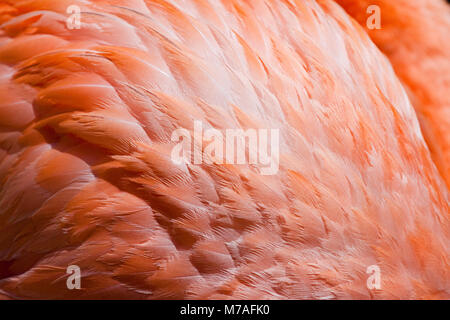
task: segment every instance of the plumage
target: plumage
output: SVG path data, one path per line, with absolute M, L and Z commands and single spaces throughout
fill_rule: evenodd
M 339 5 L 330 0 L 183 0 L 83 0 L 1 0 L 0 7 L 0 297 L 15 299 L 73 299 L 77 298 L 164 299 L 325 299 L 450 298 L 449 225 L 448 190 L 432 159 L 408 96 L 390 63 L 365 32 Z M 258 128 L 280 129 L 280 164 L 276 175 L 261 175 L 259 164 L 175 163 L 171 157 L 173 132 L 181 127 L 193 133 L 195 120 L 218 130 Z M 66 269 L 71 265 L 81 267 L 81 290 L 68 290 Z M 67 8 L 73 4 L 81 8 L 81 29 L 67 29 Z M 368 266 L 377 265 L 381 271 L 381 288 L 373 291 L 366 286 Z M 445 82 L 440 88 L 444 100 L 449 87 Z M 197 139 L 195 149 L 203 149 Z
M 415 109 L 426 141 L 435 164 L 449 187 L 450 187 L 450 115 L 450 97 L 449 93 L 450 73 L 450 45 L 448 39 L 448 31 L 450 27 L 450 8 L 444 1 L 436 1 L 420 0 L 416 1 L 360 0 L 337 0 L 337 2 L 364 27 L 374 42 L 388 57 L 393 65 L 395 71 L 405 88 Z M 369 29 L 367 22 L 367 8 L 371 5 L 376 5 L 380 8 L 382 29 Z

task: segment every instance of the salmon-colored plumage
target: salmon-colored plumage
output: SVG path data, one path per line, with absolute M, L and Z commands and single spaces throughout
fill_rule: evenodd
M 437 167 L 444 178 L 450 188 L 450 44 L 448 33 L 450 29 L 450 7 L 444 1 L 434 0 L 417 0 L 413 1 L 403 0 L 337 0 L 352 16 L 364 26 L 375 43 L 389 58 L 397 74 L 405 87 L 419 119 L 423 133 Z M 367 28 L 367 8 L 372 5 L 376 5 L 380 8 L 382 29 Z
M 376 46 L 388 43 L 370 37 L 336 2 L 329 0 L 97 0 L 1 0 L 0 5 L 0 297 L 15 299 L 128 298 L 146 299 L 372 299 L 450 298 L 449 223 L 448 190 L 433 161 L 408 96 L 389 61 Z M 195 120 L 219 130 L 259 128 L 280 129 L 280 169 L 275 175 L 262 175 L 257 164 L 178 164 L 171 160 L 173 131 L 183 127 L 193 133 Z M 444 177 L 448 171 L 448 81 L 435 65 L 448 65 L 447 55 L 439 51 L 434 62 L 432 52 L 400 54 L 410 63 L 419 60 L 409 72 L 394 54 L 390 55 L 419 112 L 434 133 L 426 133 L 437 163 Z M 82 271 L 81 290 L 67 289 L 67 266 L 78 265 Z M 81 29 L 67 29 L 67 8 L 73 4 L 81 7 Z M 367 288 L 367 267 L 377 264 L 381 273 L 380 289 Z M 416 79 L 431 64 L 433 84 Z M 402 51 L 403 40 L 393 39 L 393 48 Z M 448 23 L 448 12 L 431 13 Z M 428 10 L 446 11 L 438 5 Z M 383 14 L 396 14 L 386 7 Z M 434 39 L 424 45 L 434 47 Z

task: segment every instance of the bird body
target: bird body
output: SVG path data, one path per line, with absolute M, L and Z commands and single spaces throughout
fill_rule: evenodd
M 286 0 L 184 0 L 95 0 L 2 0 L 0 8 L 0 296 L 12 299 L 84 299 L 379 299 L 450 298 L 448 191 L 430 155 L 408 95 L 387 59 L 358 24 L 333 0 Z M 276 174 L 262 176 L 260 164 L 174 162 L 171 156 L 175 143 L 170 137 L 179 128 L 192 133 L 194 149 L 204 151 L 194 136 L 195 121 L 200 121 L 205 129 L 228 130 L 279 129 L 279 166 Z M 81 289 L 68 290 L 67 267 L 74 265 L 81 269 Z M 369 266 L 378 266 L 382 286 L 374 289 L 367 286 Z M 68 12 L 68 6 L 79 6 L 79 16 Z

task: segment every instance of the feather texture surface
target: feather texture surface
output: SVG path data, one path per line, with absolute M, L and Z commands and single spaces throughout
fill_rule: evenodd
M 426 141 L 436 164 L 448 187 L 450 187 L 450 43 L 448 35 L 450 28 L 450 6 L 441 0 L 392 1 L 386 0 L 336 0 L 340 5 L 364 27 L 380 50 L 387 55 L 404 86 L 416 111 Z M 374 5 L 378 6 L 380 14 L 380 29 L 369 28 L 367 8 Z
M 133 298 L 138 299 L 317 299 L 450 298 L 449 223 L 448 191 L 431 158 L 410 100 L 388 61 L 362 29 L 334 1 L 290 0 L 277 1 L 261 0 L 122 0 L 1 0 L 0 11 L 0 296 L 13 299 Z M 176 164 L 171 160 L 172 132 L 181 127 L 193 132 L 195 120 L 215 129 L 279 128 L 280 132 L 280 160 L 278 174 L 262 176 L 256 166 L 243 164 Z M 76 264 L 82 271 L 81 290 L 66 289 L 66 268 Z M 367 266 L 378 265 L 381 271 L 381 289 L 367 289 Z M 81 29 L 70 30 L 66 27 L 68 6 L 81 7 Z

